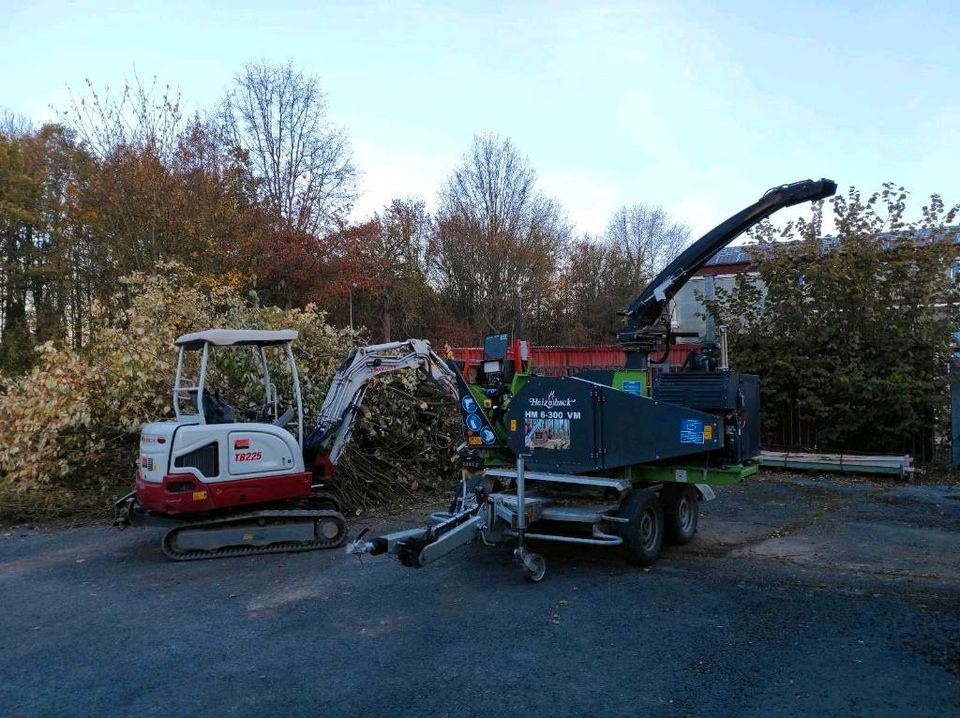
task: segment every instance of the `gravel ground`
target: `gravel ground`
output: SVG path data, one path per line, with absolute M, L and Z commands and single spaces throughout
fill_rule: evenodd
M 960 710 L 960 486 L 905 486 L 767 474 L 727 490 L 702 508 L 701 531 L 689 546 L 672 549 L 649 571 L 630 567 L 614 552 L 543 547 L 549 570 L 543 584 L 528 585 L 506 551 L 471 545 L 422 570 L 405 569 L 392 557 L 349 558 L 341 550 L 177 564 L 162 558 L 157 529 L 117 531 L 95 526 L 65 530 L 7 529 L 0 537 L 0 675 L 0 715 L 317 715 L 344 716 L 585 715 L 957 715 Z M 409 515 L 375 526 L 376 531 L 410 525 Z

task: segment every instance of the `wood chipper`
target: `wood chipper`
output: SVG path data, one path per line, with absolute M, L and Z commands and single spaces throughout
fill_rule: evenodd
M 836 192 L 836 183 L 822 178 L 776 187 L 696 241 L 664 269 L 625 310 L 625 324 L 618 337 L 626 355 L 625 368 L 557 378 L 537 375 L 523 343 L 514 339 L 511 359 L 508 335 L 493 335 L 485 340 L 483 362 L 468 372 L 456 372 L 466 441 L 461 458 L 464 476 L 450 511 L 432 514 L 428 526 L 355 541 L 347 548 L 349 553 L 396 554 L 406 566 L 420 567 L 477 538 L 487 544 L 516 543 L 515 557 L 529 580 L 540 581 L 546 572 L 544 558 L 527 550 L 526 540 L 621 547 L 632 561 L 645 566 L 658 559 L 664 540 L 678 544 L 689 542 L 698 528 L 699 501 L 712 498 L 713 488 L 738 482 L 758 471 L 760 403 L 758 377 L 737 372 L 728 366 L 724 334 L 719 346 L 706 346 L 687 363 L 688 371 L 660 374 L 650 386 L 650 355 L 667 351 L 671 340 L 670 321 L 665 315 L 670 301 L 695 272 L 728 243 L 781 208 L 826 198 Z

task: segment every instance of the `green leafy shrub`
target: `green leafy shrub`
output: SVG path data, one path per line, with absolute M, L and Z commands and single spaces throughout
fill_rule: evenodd
M 821 235 L 823 203 L 815 205 L 811 220 L 800 220 L 779 230 L 767 221 L 754 233 L 753 274 L 739 274 L 734 291 L 719 290 L 710 308 L 718 322 L 729 325 L 732 363 L 740 370 L 761 375 L 764 440 L 766 444 L 836 451 L 912 453 L 921 459 L 930 458 L 945 429 L 948 412 L 948 385 L 954 331 L 958 328 L 958 292 L 949 270 L 956 257 L 955 207 L 948 210 L 937 195 L 931 198 L 918 223 L 903 220 L 907 193 L 887 184 L 883 190 L 864 198 L 854 189 L 829 201 L 837 234 L 826 242 Z

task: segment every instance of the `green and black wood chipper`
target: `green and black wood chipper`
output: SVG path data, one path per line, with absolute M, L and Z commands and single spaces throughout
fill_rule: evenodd
M 366 539 L 362 536 L 348 546 L 349 553 L 396 554 L 406 566 L 421 567 L 474 539 L 489 544 L 516 543 L 515 557 L 529 580 L 540 581 L 545 573 L 545 559 L 527 549 L 527 540 L 622 547 L 631 561 L 645 566 L 658 559 L 664 541 L 680 544 L 690 541 L 698 528 L 699 502 L 714 497 L 713 487 L 733 484 L 757 472 L 760 449 L 760 394 L 758 377 L 737 372 L 728 366 L 724 333 L 718 346 L 705 344 L 680 372 L 660 372 L 651 386 L 650 356 L 668 352 L 672 334 L 667 310 L 671 299 L 696 271 L 728 243 L 779 209 L 833 196 L 837 183 L 821 178 L 771 188 L 758 201 L 735 214 L 688 247 L 655 278 L 624 311 L 625 322 L 618 338 L 626 354 L 625 368 L 563 377 L 538 376 L 527 357 L 526 344 L 513 339 L 512 358 L 508 358 L 509 337 L 499 334 L 486 338 L 483 363 L 465 372 L 451 362 L 456 372 L 466 441 L 460 455 L 464 478 L 449 511 L 432 513 L 428 526 Z

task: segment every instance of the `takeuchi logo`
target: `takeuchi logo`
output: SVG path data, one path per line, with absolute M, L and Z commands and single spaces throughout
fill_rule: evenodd
M 549 409 L 557 407 L 571 407 L 576 401 L 576 399 L 570 398 L 563 398 L 559 399 L 555 397 L 555 391 L 551 391 L 546 398 L 532 397 L 528 400 L 530 405 Z

